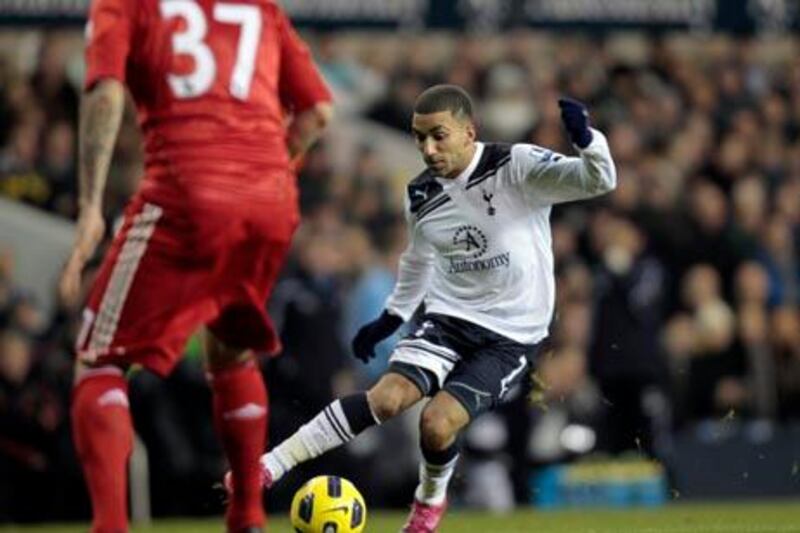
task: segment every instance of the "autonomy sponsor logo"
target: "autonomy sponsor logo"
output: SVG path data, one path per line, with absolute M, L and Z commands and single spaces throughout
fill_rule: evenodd
M 467 254 L 467 258 L 450 259 L 449 275 L 467 272 L 490 270 L 510 266 L 510 252 L 506 252 L 487 258 L 482 258 L 488 249 L 488 239 L 482 230 L 473 225 L 465 225 L 458 228 L 454 233 L 452 241 L 455 247 L 463 249 Z
M 486 259 L 464 260 L 459 261 L 455 260 L 450 260 L 450 266 L 448 270 L 448 274 L 455 274 L 474 271 L 479 271 L 490 270 L 503 267 L 508 268 L 510 265 L 510 252 L 505 252 Z

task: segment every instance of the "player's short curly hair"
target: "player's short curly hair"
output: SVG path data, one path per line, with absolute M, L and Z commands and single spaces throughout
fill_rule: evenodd
M 473 119 L 474 115 L 474 108 L 472 100 L 467 91 L 457 85 L 445 84 L 439 84 L 431 87 L 427 89 L 418 96 L 414 106 L 414 112 L 420 114 L 428 114 L 446 111 L 450 111 L 454 117 L 461 118 Z

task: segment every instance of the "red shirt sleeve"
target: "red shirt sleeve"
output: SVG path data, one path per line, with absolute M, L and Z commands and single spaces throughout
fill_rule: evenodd
M 295 113 L 301 112 L 320 102 L 327 102 L 332 100 L 331 94 L 326 84 L 315 65 L 308 47 L 297 34 L 291 23 L 281 10 L 277 9 L 279 37 L 281 46 L 279 90 L 281 101 L 285 108 Z
M 129 0 L 93 0 L 87 26 L 87 45 L 85 54 L 87 69 L 84 87 L 88 90 L 103 78 L 113 78 L 125 83 L 125 74 L 127 61 L 131 45 L 131 39 L 133 32 L 133 3 Z

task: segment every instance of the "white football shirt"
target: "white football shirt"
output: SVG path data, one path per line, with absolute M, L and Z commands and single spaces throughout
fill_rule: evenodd
M 479 325 L 521 343 L 533 344 L 546 337 L 554 309 L 555 293 L 554 266 L 549 218 L 552 204 L 594 197 L 613 190 L 616 185 L 616 171 L 606 139 L 600 131 L 593 130 L 593 141 L 575 157 L 568 157 L 532 144 L 476 143 L 475 155 L 466 169 L 454 179 L 437 177 L 428 169 L 411 181 L 407 188 L 406 213 L 410 243 L 400 258 L 398 280 L 385 306 L 389 311 L 407 321 L 424 299 L 426 312 L 453 316 Z

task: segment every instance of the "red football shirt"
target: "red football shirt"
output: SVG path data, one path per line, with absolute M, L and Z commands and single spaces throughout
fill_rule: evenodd
M 285 142 L 285 113 L 303 111 L 318 102 L 331 100 L 331 96 L 307 49 L 280 8 L 271 0 L 93 0 L 88 27 L 86 88 L 90 88 L 101 79 L 111 77 L 127 83 L 137 106 L 139 121 L 145 135 L 145 152 L 149 178 L 165 169 L 180 169 L 182 175 L 194 174 L 218 176 L 227 174 L 240 176 L 243 163 L 268 173 L 270 168 L 286 168 L 289 158 Z

